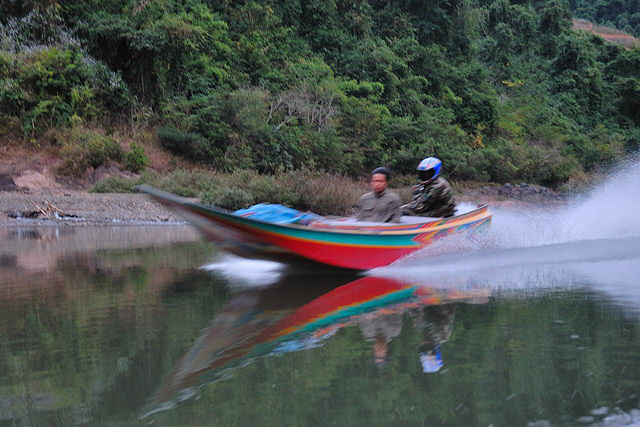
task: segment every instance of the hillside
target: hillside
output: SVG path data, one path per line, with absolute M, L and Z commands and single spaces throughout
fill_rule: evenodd
M 571 11 L 564 1 L 451 0 L 431 2 L 429 8 L 414 0 L 391 2 L 376 0 L 253 1 L 169 0 L 150 2 L 137 0 L 5 2 L 0 5 L 0 142 L 8 153 L 35 153 L 57 179 L 85 183 L 110 164 L 137 174 L 149 167 L 159 171 L 193 167 L 221 171 L 250 170 L 269 175 L 298 170 L 315 170 L 358 177 L 382 163 L 402 174 L 411 174 L 420 158 L 435 155 L 443 159 L 447 176 L 455 180 L 537 183 L 553 187 L 572 186 L 606 169 L 640 147 L 640 51 L 605 43 L 603 38 L 572 29 Z M 604 39 L 625 37 L 605 34 Z

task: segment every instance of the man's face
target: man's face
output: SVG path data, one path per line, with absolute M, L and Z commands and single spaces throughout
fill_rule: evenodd
M 370 184 L 373 191 L 378 194 L 385 190 L 387 187 L 387 180 L 385 175 L 383 174 L 374 174 L 371 178 Z

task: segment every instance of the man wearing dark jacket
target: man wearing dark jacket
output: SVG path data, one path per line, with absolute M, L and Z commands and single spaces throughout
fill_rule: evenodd
M 404 215 L 434 217 L 450 217 L 455 215 L 456 206 L 451 187 L 447 181 L 440 176 L 442 164 L 440 160 L 434 157 L 430 157 L 421 161 L 417 168 L 418 174 L 421 182 L 413 188 L 413 198 L 412 202 L 406 205 L 402 206 Z

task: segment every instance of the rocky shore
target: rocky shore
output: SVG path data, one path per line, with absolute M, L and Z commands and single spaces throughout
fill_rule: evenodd
M 182 218 L 174 214 L 147 195 L 141 194 L 121 194 L 115 193 L 101 194 L 78 191 L 41 190 L 39 191 L 0 191 L 0 226 L 41 225 L 66 225 L 71 226 L 94 225 L 173 224 L 184 222 Z M 537 185 L 523 184 L 514 185 L 508 184 L 503 185 L 485 186 L 477 188 L 458 188 L 456 197 L 459 202 L 486 204 L 497 207 L 523 209 L 531 207 L 565 203 L 566 196 Z
M 508 205 L 516 202 L 526 204 L 544 205 L 561 204 L 565 204 L 570 195 L 554 191 L 546 187 L 534 184 L 523 183 L 514 185 L 509 183 L 502 185 L 494 185 L 484 186 L 477 188 L 458 188 L 459 196 L 462 200 L 469 202 L 476 201 L 479 203 L 484 203 L 496 205 Z
M 184 221 L 145 194 L 97 194 L 82 192 L 72 192 L 60 193 L 44 191 L 35 193 L 9 192 L 0 192 L 0 225 L 47 225 L 62 224 L 71 226 L 86 225 L 114 225 L 152 223 L 161 223 L 174 224 Z

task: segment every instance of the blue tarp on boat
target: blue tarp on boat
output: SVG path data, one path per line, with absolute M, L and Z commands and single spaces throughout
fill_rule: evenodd
M 245 209 L 241 209 L 233 212 L 234 215 L 246 217 L 262 221 L 274 223 L 290 223 L 307 224 L 313 221 L 325 219 L 323 217 L 312 213 L 304 213 L 292 208 L 277 204 L 270 204 L 260 203 Z

